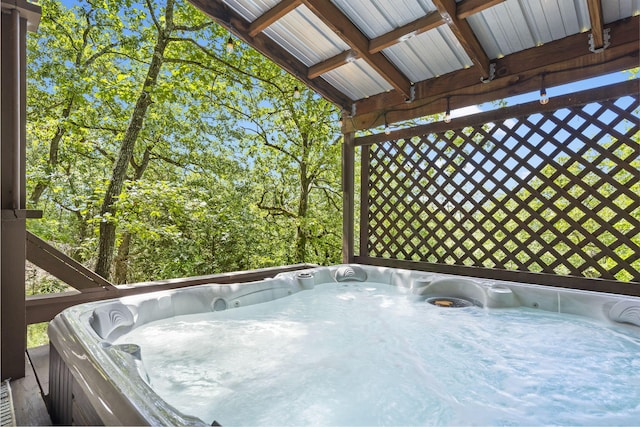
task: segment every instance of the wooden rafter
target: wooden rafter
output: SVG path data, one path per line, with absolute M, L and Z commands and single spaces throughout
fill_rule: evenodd
M 354 104 L 356 115 L 345 122 L 344 131 L 371 128 L 383 124 L 382 112 L 386 112 L 386 120 L 390 123 L 442 112 L 446 107 L 446 97 L 452 97 L 452 108 L 459 108 L 491 101 L 513 95 L 537 90 L 540 86 L 540 74 L 545 73 L 545 83 L 549 87 L 636 67 L 640 59 L 638 48 L 638 34 L 640 30 L 640 16 L 610 24 L 611 31 L 617 35 L 611 42 L 610 47 L 601 54 L 595 55 L 589 51 L 584 34 L 578 34 L 506 56 L 496 61 L 496 77 L 491 84 L 483 84 L 478 81 L 477 74 L 471 69 L 460 70 L 416 84 L 416 100 L 408 106 L 399 95 L 394 93 L 385 93 L 358 101 Z
M 599 49 L 603 48 L 604 44 L 604 35 L 603 20 L 602 5 L 600 0 L 587 0 L 588 7 L 591 25 L 591 32 L 593 40 L 593 49 Z
M 484 78 L 490 78 L 490 61 L 466 20 L 458 18 L 457 9 L 455 0 L 432 0 L 444 20 L 458 40 L 477 69 L 477 72 Z
M 461 2 L 457 3 L 457 8 L 456 12 L 458 20 L 465 19 L 470 16 L 478 13 L 484 10 L 504 2 L 506 0 L 464 0 Z
M 421 34 L 444 24 L 444 20 L 438 12 L 433 12 L 410 23 L 383 35 L 372 39 L 369 44 L 369 53 L 376 53 L 382 50 L 398 43 L 406 40 L 411 37 Z
M 314 65 L 309 68 L 308 77 L 309 79 L 313 79 L 321 75 L 339 67 L 353 61 L 358 58 L 358 53 L 352 50 L 348 50 L 341 53 L 333 57 Z
M 378 52 L 388 47 L 406 40 L 411 37 L 415 36 L 433 29 L 445 24 L 445 20 L 440 13 L 434 11 L 423 17 L 371 40 L 369 52 L 372 53 Z M 477 14 L 506 0 L 465 0 L 457 4 L 456 15 L 458 20 L 462 20 L 474 14 Z
M 259 51 L 264 55 L 279 65 L 285 70 L 299 79 L 327 99 L 345 109 L 350 109 L 353 101 L 341 92 L 322 79 L 312 80 L 308 78 L 308 67 L 278 44 L 262 33 L 257 34 L 253 38 L 249 33 L 250 23 L 230 8 L 221 0 L 188 0 L 195 6 L 219 24 Z
M 374 54 L 394 45 L 403 42 L 410 38 L 444 25 L 445 21 L 442 17 L 439 12 L 434 11 L 416 20 L 373 39 L 369 40 L 369 53 Z M 503 2 L 506 0 L 465 0 L 457 4 L 457 15 L 458 19 L 463 19 L 474 14 L 478 13 L 495 5 Z M 345 52 L 314 66 L 310 70 L 309 77 L 314 78 L 319 76 L 323 73 L 334 69 L 347 63 L 354 58 L 354 54 Z
M 254 37 L 259 33 L 293 10 L 301 4 L 301 0 L 284 0 L 266 12 L 251 23 L 249 27 L 249 36 Z
M 412 82 L 393 65 L 385 56 L 380 53 L 369 54 L 369 40 L 332 2 L 325 0 L 302 0 L 305 5 L 348 45 L 392 86 L 405 98 L 410 98 Z

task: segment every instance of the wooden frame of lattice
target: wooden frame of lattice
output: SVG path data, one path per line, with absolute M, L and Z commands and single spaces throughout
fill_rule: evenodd
M 482 113 L 447 124 L 441 122 L 396 132 L 388 136 L 379 134 L 355 139 L 355 145 L 362 145 L 360 235 L 360 256 L 354 258 L 358 262 L 387 265 L 640 295 L 640 115 L 639 86 L 636 80 L 608 87 L 555 98 L 547 106 L 534 103 Z

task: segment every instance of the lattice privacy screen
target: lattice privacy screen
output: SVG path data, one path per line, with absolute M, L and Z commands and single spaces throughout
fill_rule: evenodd
M 640 155 L 639 100 L 637 94 L 543 113 L 533 113 L 511 118 L 508 111 L 499 119 L 485 124 L 374 144 L 364 151 L 363 166 L 368 163 L 369 187 L 364 189 L 363 197 L 368 194 L 363 219 L 367 219 L 364 256 L 544 273 L 625 281 L 640 282 Z

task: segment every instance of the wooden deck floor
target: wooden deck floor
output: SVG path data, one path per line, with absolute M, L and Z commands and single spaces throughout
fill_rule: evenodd
M 52 423 L 48 413 L 44 398 L 48 393 L 49 349 L 48 345 L 28 349 L 25 355 L 25 377 L 20 379 L 11 381 L 10 383 L 15 413 L 15 419 L 16 425 L 23 426 L 51 426 Z

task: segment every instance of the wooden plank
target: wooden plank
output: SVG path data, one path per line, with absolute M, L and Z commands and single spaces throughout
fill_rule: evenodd
M 188 0 L 193 5 L 236 36 L 247 43 L 322 96 L 346 110 L 351 111 L 352 100 L 323 79 L 308 79 L 308 67 L 275 42 L 261 33 L 253 37 L 249 34 L 250 23 L 231 9 L 221 0 Z
M 458 3 L 457 2 L 456 14 L 458 19 L 465 19 L 472 15 L 482 12 L 482 11 L 501 3 L 502 3 L 506 0 L 464 0 Z
M 49 416 L 44 400 L 37 382 L 35 374 L 27 357 L 24 357 L 24 361 L 25 377 L 10 382 L 12 391 L 17 425 L 24 426 L 49 426 L 53 425 Z
M 313 264 L 297 264 L 287 266 L 273 267 L 244 271 L 217 274 L 187 278 L 170 279 L 157 281 L 125 285 L 118 285 L 111 288 L 100 288 L 94 292 L 66 292 L 54 294 L 28 296 L 26 300 L 26 320 L 28 324 L 48 322 L 63 310 L 77 304 L 146 293 L 157 291 L 181 288 L 203 284 L 245 283 L 264 279 L 285 272 L 317 267 Z
M 358 53 L 352 50 L 347 50 L 333 57 L 309 67 L 308 76 L 309 79 L 315 79 L 321 75 L 339 67 L 355 60 L 358 58 Z
M 27 356 L 33 370 L 42 395 L 47 397 L 49 390 L 49 344 L 39 346 L 27 349 Z
M 432 0 L 442 17 L 462 46 L 473 63 L 477 67 L 476 71 L 485 79 L 490 77 L 490 61 L 467 21 L 463 19 L 459 19 L 456 11 L 457 9 L 455 0 Z
M 342 257 L 343 263 L 348 263 L 352 262 L 354 254 L 354 203 L 355 205 L 354 188 L 355 149 L 353 144 L 354 138 L 354 133 L 349 133 L 344 135 L 344 140 L 342 146 L 342 181 L 343 203 L 343 230 Z
M 332 2 L 325 0 L 303 0 L 304 4 L 348 45 L 393 87 L 406 98 L 411 98 L 411 81 L 394 66 L 382 53 L 369 54 L 369 40 Z
M 89 290 L 94 288 L 113 287 L 113 284 L 60 251 L 40 238 L 29 232 L 27 232 L 26 238 L 27 244 L 26 248 L 27 252 L 27 259 L 34 264 L 41 268 L 73 287 L 80 290 Z
M 42 218 L 43 213 L 41 210 L 19 209 L 1 209 L 1 219 L 5 220 L 24 219 L 35 219 Z
M 568 276 L 559 276 L 555 275 L 520 271 L 491 269 L 487 268 L 463 266 L 457 265 L 438 264 L 415 261 L 356 256 L 354 262 L 369 265 L 388 267 L 466 276 L 482 278 L 559 287 L 634 296 L 640 296 L 640 283 L 622 282 L 599 279 L 593 279 Z
M 369 53 L 376 53 L 386 48 L 406 40 L 411 37 L 421 34 L 444 24 L 445 22 L 441 15 L 437 12 L 432 12 L 425 16 L 383 35 L 380 36 L 373 39 L 369 42 Z
M 301 4 L 301 0 L 282 0 L 282 1 L 259 17 L 250 24 L 248 33 L 251 37 L 255 37 L 259 33 L 293 10 Z
M 582 33 L 506 56 L 496 61 L 496 77 L 491 83 L 485 84 L 479 82 L 477 74 L 470 69 L 454 72 L 416 84 L 416 100 L 408 106 L 400 95 L 394 92 L 386 93 L 355 102 L 356 115 L 345 122 L 344 132 L 362 129 L 368 129 L 382 125 L 384 111 L 390 123 L 443 112 L 445 108 L 446 98 L 451 97 L 455 109 L 491 101 L 510 96 L 539 90 L 541 74 L 544 74 L 547 88 L 609 73 L 637 67 L 640 60 L 638 46 L 640 27 L 640 17 L 637 16 L 610 24 L 611 32 L 617 36 L 611 39 L 611 46 L 600 54 L 595 55 L 588 50 L 587 34 Z
M 588 7 L 591 25 L 591 34 L 593 38 L 593 49 L 599 49 L 603 48 L 604 44 L 604 33 L 602 5 L 600 0 L 587 0 Z

